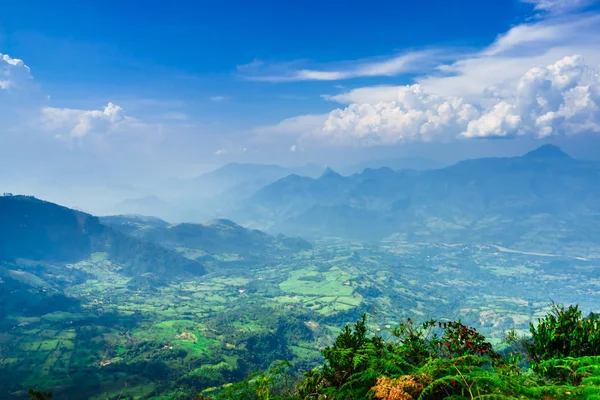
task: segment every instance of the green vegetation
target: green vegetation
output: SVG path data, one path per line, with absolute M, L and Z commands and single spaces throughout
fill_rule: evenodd
M 532 398 L 594 392 L 598 342 L 596 312 L 600 294 L 596 259 L 522 252 L 492 245 L 410 242 L 399 240 L 367 243 L 331 238 L 317 240 L 307 246 L 304 241 L 247 230 L 228 221 L 217 220 L 205 225 L 182 224 L 174 226 L 160 220 L 119 217 L 121 228 L 108 227 L 94 217 L 33 199 L 15 197 L 3 201 L 7 222 L 0 227 L 0 239 L 11 241 L 11 230 L 24 230 L 14 248 L 0 244 L 0 398 L 26 399 L 31 388 L 40 393 L 53 392 L 54 398 L 108 400 L 122 399 L 187 400 L 201 393 L 204 397 L 293 396 L 316 394 L 330 398 L 375 397 L 375 387 L 410 387 L 432 396 L 443 396 L 444 390 L 464 390 L 498 395 Z M 366 311 L 373 317 L 351 328 L 343 328 Z M 549 305 L 549 299 L 580 306 L 565 309 Z M 412 321 L 433 318 L 441 324 L 415 325 Z M 40 212 L 40 224 L 25 219 Z M 512 332 L 510 344 L 502 341 L 506 331 Z M 531 334 L 533 338 L 525 344 L 517 338 Z M 62 241 L 60 231 L 74 242 Z M 246 378 L 253 371 L 269 371 Z M 463 326 L 472 346 L 466 345 Z M 205 243 L 201 236 L 212 232 Z M 241 251 L 250 242 L 250 251 Z
M 576 306 L 570 306 L 568 310 L 553 303 L 551 312 L 535 326 L 531 323 L 530 328 L 534 340 L 527 349 L 528 355 L 538 364 L 543 361 L 547 361 L 555 358 L 576 357 L 584 357 L 590 355 L 600 355 L 600 320 L 596 314 L 590 314 L 587 318 L 582 317 L 582 311 Z
M 242 380 L 252 371 L 267 370 L 281 360 L 289 359 L 289 382 L 295 382 L 300 374 L 323 363 L 321 351 L 334 343 L 344 325 L 359 318 L 363 311 L 372 310 L 371 331 L 378 327 L 382 338 L 406 316 L 414 320 L 450 317 L 475 328 L 500 350 L 504 333 L 514 328 L 519 336 L 529 332 L 529 323 L 545 316 L 549 312 L 548 298 L 580 304 L 580 310 L 592 311 L 598 303 L 598 288 L 593 261 L 505 252 L 489 246 L 453 246 L 386 242 L 376 245 L 330 239 L 315 242 L 312 250 L 293 253 L 273 253 L 258 263 L 255 258 L 205 262 L 206 275 L 166 280 L 151 272 L 134 277 L 123 274 L 120 265 L 97 253 L 83 261 L 67 264 L 23 260 L 1 265 L 0 316 L 0 374 L 0 398 L 26 398 L 28 388 L 53 392 L 56 398 L 94 398 L 187 399 L 200 393 L 213 398 L 228 384 Z M 23 271 L 44 282 L 41 286 L 33 280 L 21 281 L 2 271 Z M 526 268 L 536 274 L 518 274 Z
M 577 306 L 566 308 L 553 305 L 552 312 L 542 319 L 537 327 L 531 325 L 531 338 L 518 340 L 514 332 L 508 333 L 507 342 L 511 347 L 502 355 L 495 351 L 483 335 L 459 322 L 441 322 L 430 320 L 419 325 L 408 319 L 383 335 L 381 331 L 369 332 L 366 315 L 352 326 L 346 326 L 332 345 L 323 350 L 324 365 L 307 372 L 299 382 L 290 381 L 288 363 L 279 364 L 265 373 L 255 374 L 244 381 L 226 389 L 218 398 L 271 400 L 282 399 L 340 399 L 421 400 L 452 399 L 600 399 L 600 348 L 595 346 L 600 330 L 593 314 L 584 319 Z M 576 334 L 561 337 L 566 332 L 581 332 L 585 329 L 586 335 Z M 516 350 L 519 344 L 524 345 L 525 352 Z M 531 364 L 531 369 L 524 365 L 523 360 Z

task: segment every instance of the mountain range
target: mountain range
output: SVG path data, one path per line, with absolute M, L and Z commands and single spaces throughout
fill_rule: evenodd
M 172 179 L 163 183 L 163 186 L 155 188 L 155 193 L 135 198 L 128 198 L 107 208 L 108 214 L 130 214 L 155 215 L 170 221 L 187 222 L 199 222 L 217 218 L 225 218 L 263 187 L 290 175 L 318 178 L 327 168 L 314 164 L 309 164 L 298 167 L 284 167 L 277 165 L 272 165 L 245 163 L 231 163 L 192 179 Z M 404 158 L 376 159 L 344 167 L 342 171 L 346 174 L 359 173 L 366 169 L 386 167 L 396 170 L 429 170 L 443 167 L 443 164 L 420 157 L 402 157 Z
M 210 172 L 202 174 L 192 179 L 171 179 L 158 185 L 151 194 L 137 198 L 129 198 L 114 205 L 109 208 L 111 214 L 135 214 L 154 215 L 171 221 L 186 222 L 200 222 L 215 218 L 220 218 L 227 215 L 230 210 L 238 207 L 244 201 L 262 187 L 291 174 L 298 174 L 311 177 L 318 177 L 325 168 L 312 164 L 294 168 L 289 168 L 276 165 L 271 165 L 244 163 L 229 163 Z
M 366 169 L 376 169 L 386 167 L 395 170 L 403 170 L 407 169 L 414 170 L 426 170 L 439 169 L 445 167 L 445 164 L 429 159 L 421 157 L 398 157 L 396 158 L 374 159 L 341 168 L 339 171 L 345 175 L 350 175 L 356 173 L 360 173 Z
M 532 251 L 588 256 L 600 256 L 600 247 L 596 244 L 600 235 L 600 164 L 574 159 L 555 146 L 545 145 L 520 157 L 472 159 L 444 168 L 424 171 L 406 170 L 395 171 L 389 168 L 367 169 L 360 173 L 345 177 L 328 168 L 318 179 L 291 175 L 266 186 L 253 195 L 235 215 L 237 220 L 262 229 L 307 237 L 334 236 L 366 240 L 377 240 L 392 238 L 413 241 L 438 241 L 452 243 L 490 243 Z

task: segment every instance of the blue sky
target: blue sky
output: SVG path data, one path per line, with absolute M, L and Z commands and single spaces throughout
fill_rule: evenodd
M 494 40 L 498 33 L 505 31 L 531 14 L 532 6 L 511 0 L 495 2 L 461 1 L 402 2 L 394 1 L 379 2 L 375 7 L 356 1 L 262 2 L 222 1 L 152 3 L 107 1 L 102 3 L 73 1 L 43 2 L 10 2 L 3 7 L 0 29 L 0 49 L 5 53 L 25 61 L 58 108 L 82 104 L 98 107 L 109 101 L 127 102 L 142 99 L 171 100 L 176 103 L 183 102 L 196 118 L 210 121 L 215 114 L 232 117 L 242 126 L 273 121 L 299 113 L 325 111 L 330 107 L 318 97 L 324 93 L 339 91 L 334 82 L 308 82 L 271 85 L 243 80 L 236 67 L 258 60 L 281 63 L 304 60 L 308 63 L 332 63 L 387 56 L 408 50 L 442 46 L 467 50 L 484 46 Z M 407 76 L 354 78 L 343 84 L 349 87 L 382 83 L 407 83 Z M 210 104 L 210 97 L 227 96 L 236 106 L 234 113 L 229 107 Z
M 600 77 L 600 4 L 592 0 L 427 1 L 381 1 L 374 4 L 355 1 L 306 1 L 302 2 L 260 1 L 135 2 L 27 1 L 4 3 L 0 17 L 0 113 L 4 146 L 0 147 L 0 170 L 6 175 L 2 184 L 13 185 L 15 180 L 28 189 L 62 181 L 95 181 L 120 185 L 145 180 L 192 176 L 229 161 L 295 164 L 314 162 L 336 166 L 370 158 L 416 155 L 449 161 L 464 157 L 519 154 L 542 143 L 554 142 L 579 156 L 600 158 Z

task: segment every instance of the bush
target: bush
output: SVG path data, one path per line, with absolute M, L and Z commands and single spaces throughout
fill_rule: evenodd
M 600 355 L 600 321 L 596 315 L 592 314 L 584 318 L 581 311 L 577 305 L 566 308 L 553 303 L 550 313 L 539 321 L 537 327 L 530 323 L 530 330 L 532 337 L 531 343 L 525 348 L 535 368 L 539 363 L 558 358 L 594 356 Z

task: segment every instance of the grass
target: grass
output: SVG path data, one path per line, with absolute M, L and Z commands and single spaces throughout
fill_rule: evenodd
M 198 356 L 207 355 L 211 354 L 211 349 L 220 345 L 220 342 L 213 339 L 208 339 L 202 336 L 196 335 L 198 340 L 196 341 L 180 340 L 176 340 L 173 342 L 174 346 L 180 348 L 184 349 L 188 351 L 192 354 Z
M 310 276 L 315 276 L 320 275 L 312 269 L 301 269 L 292 272 L 287 280 L 279 284 L 279 288 L 286 293 L 293 293 L 301 295 L 321 295 L 325 293 L 337 296 L 351 296 L 354 290 L 351 286 L 345 285 L 344 283 L 353 277 L 338 270 L 332 270 L 320 274 L 321 279 L 320 281 L 304 280 L 303 277 Z
M 38 349 L 40 351 L 48 351 L 55 350 L 58 346 L 60 342 L 59 340 L 45 340 L 40 343 Z

